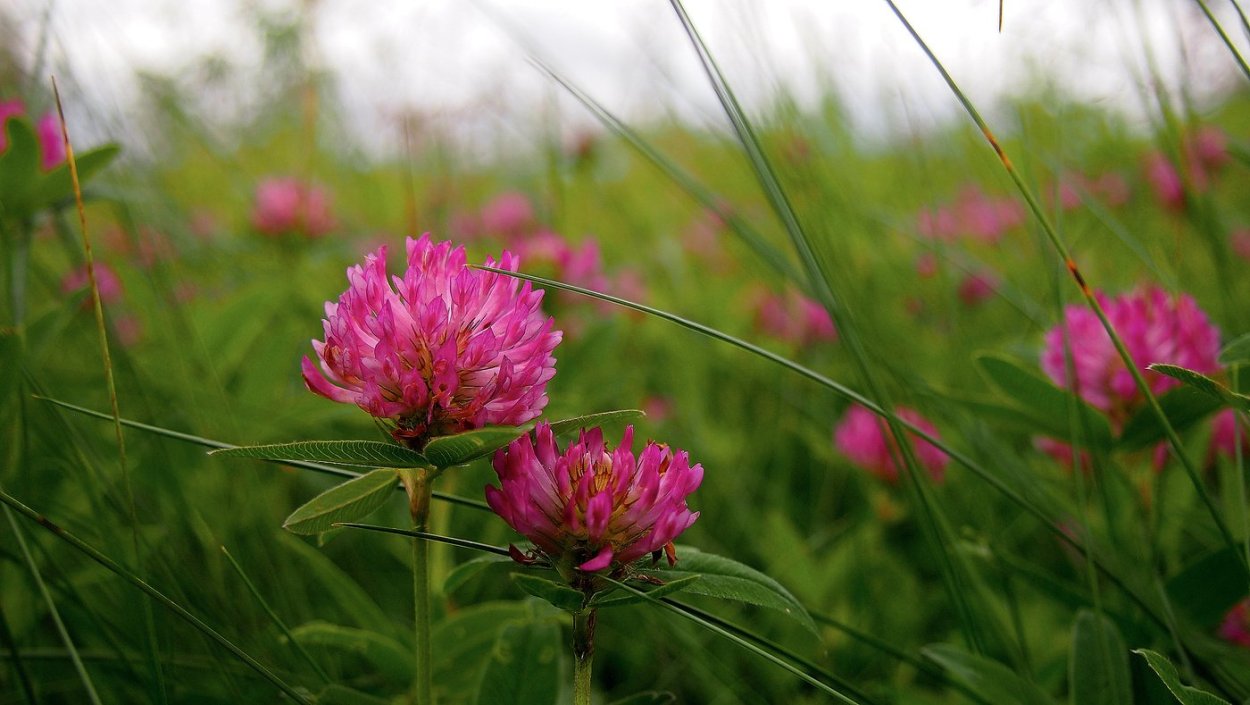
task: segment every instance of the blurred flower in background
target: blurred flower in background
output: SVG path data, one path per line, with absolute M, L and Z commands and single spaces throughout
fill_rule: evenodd
M 254 228 L 260 233 L 271 236 L 295 235 L 310 238 L 322 237 L 337 226 L 331 207 L 331 198 L 323 187 L 289 177 L 270 177 L 261 181 L 256 188 L 251 221 Z
M 889 433 L 885 421 L 863 406 L 856 404 L 851 406 L 836 427 L 833 436 L 835 448 L 852 462 L 891 484 L 897 484 L 899 477 L 899 469 L 894 460 L 894 455 L 900 452 L 896 443 Z M 927 441 L 913 435 L 910 439 L 918 461 L 935 482 L 942 482 L 950 456 Z M 897 416 L 936 438 L 940 437 L 935 426 L 916 411 L 903 407 L 896 407 L 894 411 Z

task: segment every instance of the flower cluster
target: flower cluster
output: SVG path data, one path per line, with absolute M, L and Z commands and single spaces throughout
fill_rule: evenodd
M 696 520 L 700 513 L 690 511 L 685 500 L 702 482 L 703 468 L 698 464 L 691 465 L 687 452 L 649 441 L 637 457 L 632 451 L 633 427 L 627 427 L 620 444 L 613 450 L 605 444 L 601 428 L 582 430 L 577 442 L 561 451 L 548 424 L 538 425 L 532 437 L 525 435 L 494 455 L 493 462 L 501 487 L 487 486 L 486 497 L 491 509 L 532 542 L 559 570 L 574 567 L 583 572 L 623 569 L 644 556 L 664 550 L 671 565 L 676 559 L 672 541 Z
M 1148 288 L 1113 298 L 1097 295 L 1110 323 L 1121 337 L 1133 360 L 1141 367 L 1152 393 L 1159 394 L 1178 385 L 1177 380 L 1143 369 L 1151 363 L 1169 363 L 1207 374 L 1218 371 L 1219 332 L 1189 295 L 1171 295 L 1161 289 Z M 1073 390 L 1093 406 L 1107 413 L 1114 425 L 1121 424 L 1145 402 L 1133 378 L 1096 315 L 1086 306 L 1073 305 L 1066 308 L 1063 324 L 1052 329 L 1045 335 L 1045 348 L 1041 356 L 1041 367 L 1057 385 Z M 1076 380 L 1069 379 L 1065 357 L 1067 346 L 1071 347 L 1072 366 Z
M 260 233 L 274 237 L 292 234 L 310 238 L 321 237 L 337 226 L 331 208 L 329 195 L 324 188 L 292 178 L 269 178 L 261 182 L 256 189 L 254 206 L 251 217 L 252 226 Z
M 883 420 L 861 405 L 852 405 L 834 430 L 834 446 L 851 461 L 891 484 L 898 483 L 899 471 L 893 457 L 900 451 L 893 437 L 889 435 Z M 949 459 L 948 455 L 927 441 L 913 436 L 912 443 L 918 461 L 929 473 L 935 482 L 942 482 Z M 916 411 L 903 407 L 896 407 L 894 412 L 897 416 L 936 438 L 938 434 L 935 426 Z
M 837 332 L 834 323 L 825 308 L 818 302 L 804 295 L 796 288 L 789 286 L 783 294 L 766 293 L 757 297 L 753 304 L 756 327 L 764 333 L 800 346 L 806 346 L 816 342 L 837 340 Z
M 431 436 L 456 433 L 491 424 L 517 425 L 537 417 L 548 402 L 544 387 L 555 374 L 553 351 L 562 336 L 540 309 L 543 292 L 511 277 L 467 268 L 464 249 L 447 242 L 433 243 L 428 234 L 407 241 L 407 270 L 402 277 L 387 278 L 385 245 L 346 272 L 350 285 L 336 303 L 326 302 L 325 341 L 311 341 L 322 371 L 306 356 L 303 360 L 303 377 L 310 390 L 336 401 L 354 403 L 376 417 L 393 421 L 395 439 L 418 448 Z M 485 265 L 516 271 L 518 259 L 506 251 L 498 262 L 488 257 Z
M 60 131 L 59 122 L 55 113 L 49 111 L 35 121 L 34 126 L 40 149 L 40 164 L 43 171 L 50 171 L 65 161 L 66 155 L 63 138 Z M 8 150 L 8 138 L 5 124 L 9 119 L 23 117 L 26 113 L 25 104 L 20 100 L 0 100 L 0 154 Z

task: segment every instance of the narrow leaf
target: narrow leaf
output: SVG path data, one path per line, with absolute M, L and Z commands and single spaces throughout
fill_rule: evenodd
M 236 447 L 210 451 L 208 455 L 278 461 L 303 461 L 372 468 L 411 468 L 430 467 L 430 462 L 419 453 L 395 444 L 378 441 L 354 440 L 333 440 L 329 441 L 305 441 Z
M 1159 397 L 1159 404 L 1168 420 L 1176 431 L 1183 431 L 1191 427 L 1221 407 L 1219 400 L 1188 386 L 1182 386 L 1171 390 Z M 1166 432 L 1156 412 L 1147 406 L 1136 412 L 1126 423 L 1117 441 L 1117 445 L 1124 450 L 1138 450 L 1162 441 L 1166 438 Z
M 1201 627 L 1214 630 L 1229 609 L 1246 596 L 1246 586 L 1250 579 L 1241 563 L 1237 561 L 1233 549 L 1226 547 L 1196 559 L 1167 581 L 1166 591 L 1171 603 Z
M 491 453 L 523 435 L 533 428 L 534 424 L 530 423 L 513 427 L 497 426 L 487 427 L 454 435 L 437 437 L 429 441 L 423 450 L 424 455 L 435 467 L 440 469 L 464 464 Z
M 1246 334 L 1233 341 L 1224 347 L 1219 353 L 1218 362 L 1225 367 L 1230 367 L 1250 364 L 1250 334 Z
M 1232 391 L 1210 378 L 1198 372 L 1177 366 L 1159 363 L 1148 365 L 1149 369 L 1176 379 L 1187 385 L 1219 400 L 1224 404 L 1245 412 L 1250 412 L 1250 396 L 1243 395 Z
M 621 420 L 645 417 L 645 411 L 634 409 L 624 409 L 590 414 L 552 422 L 550 425 L 554 436 L 576 431 L 583 428 L 589 428 Z
M 495 705 L 499 703 L 513 703 L 517 705 L 552 705 L 557 702 L 560 689 L 559 667 L 562 648 L 559 626 L 549 621 L 534 621 L 504 627 L 495 643 L 491 657 L 483 672 L 476 699 L 477 705 Z
M 702 552 L 691 547 L 681 546 L 676 550 L 680 561 L 673 567 L 663 565 L 640 572 L 668 582 L 682 579 L 696 574 L 701 579 L 683 585 L 684 590 L 689 593 L 736 601 L 777 610 L 793 618 L 814 633 L 818 630 L 809 613 L 793 595 L 774 579 L 746 565 L 722 556 Z
M 393 683 L 408 685 L 414 676 L 414 661 L 409 650 L 393 638 L 367 630 L 316 621 L 299 626 L 293 630 L 293 636 L 302 646 L 317 647 L 337 652 L 357 655 L 370 664 L 375 671 L 385 676 Z
M 459 609 L 434 626 L 430 641 L 438 646 L 433 655 L 433 677 L 437 688 L 443 692 L 473 694 L 478 686 L 483 665 L 487 662 L 500 632 L 504 627 L 520 622 L 532 620 L 534 603 L 512 600 L 482 603 Z
M 558 582 L 531 574 L 517 572 L 512 574 L 512 580 L 516 585 L 529 594 L 544 600 L 559 609 L 572 612 L 583 608 L 584 597 L 581 592 Z
M 923 655 L 941 666 L 953 677 L 986 702 L 998 705 L 1053 705 L 1052 701 L 1034 684 L 1023 679 L 1002 663 L 983 656 L 972 654 L 956 646 L 948 644 L 934 644 L 921 649 Z
M 603 608 L 622 606 L 642 602 L 648 597 L 653 599 L 668 596 L 681 591 L 689 587 L 695 582 L 702 579 L 702 575 L 689 575 L 684 577 L 668 581 L 664 584 L 657 586 L 645 584 L 635 585 L 636 588 L 646 593 L 646 597 L 630 594 L 613 597 L 609 597 L 609 593 L 598 593 L 591 602 L 592 607 Z
M 1085 441 L 1089 446 L 1104 448 L 1110 446 L 1112 435 L 1109 423 L 1103 414 L 1070 392 L 1054 385 L 1048 379 L 1036 374 L 1020 362 L 1004 355 L 988 353 L 976 356 L 976 364 L 995 386 L 1010 398 L 1036 422 L 1039 431 L 1056 438 L 1068 438 L 1071 434 L 1071 410 L 1076 408 L 1081 427 L 1086 435 Z
M 398 471 L 390 468 L 381 468 L 325 491 L 297 509 L 284 521 L 283 528 L 297 534 L 312 535 L 330 530 L 335 523 L 348 522 L 365 517 L 383 504 L 392 496 L 394 487 L 398 480 Z
M 677 702 L 676 696 L 672 693 L 665 691 L 648 691 L 615 701 L 608 705 L 670 705 Z
M 1181 683 L 1177 669 L 1168 659 L 1154 651 L 1142 649 L 1132 651 L 1142 656 L 1154 672 L 1182 705 L 1230 705 L 1228 701 L 1200 689 Z
M 1127 647 L 1117 627 L 1107 617 L 1088 610 L 1081 610 L 1074 625 L 1069 665 L 1070 683 L 1070 700 L 1073 705 L 1132 705 L 1131 674 Z

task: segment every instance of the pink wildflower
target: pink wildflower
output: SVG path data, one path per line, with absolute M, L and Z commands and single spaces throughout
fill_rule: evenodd
M 1250 261 L 1250 229 L 1242 229 L 1233 233 L 1230 237 L 1230 242 L 1233 252 L 1245 260 Z
M 506 192 L 497 196 L 481 209 L 480 220 L 482 228 L 489 233 L 511 238 L 523 235 L 536 224 L 533 207 L 526 196 L 517 192 Z
M 271 236 L 293 234 L 314 238 L 324 235 L 333 229 L 336 224 L 330 205 L 330 197 L 324 188 L 292 178 L 269 178 L 261 182 L 256 189 L 254 208 L 252 214 L 252 225 L 261 233 Z
M 1235 645 L 1245 648 L 1250 648 L 1250 598 L 1246 598 L 1234 605 L 1225 616 L 1218 629 L 1218 635 L 1223 639 Z
M 884 421 L 863 406 L 852 405 L 834 430 L 834 443 L 836 448 L 851 461 L 891 484 L 897 483 L 899 475 L 893 456 L 898 450 L 896 443 L 889 433 Z M 912 443 L 918 461 L 929 473 L 935 482 L 943 482 L 945 468 L 949 461 L 948 455 L 927 441 L 913 437 Z M 937 437 L 936 427 L 914 410 L 897 406 L 894 413 L 900 418 L 913 424 L 932 436 Z
M 758 297 L 755 303 L 755 325 L 765 333 L 799 346 L 805 346 L 822 341 L 833 341 L 837 339 L 837 331 L 828 313 L 821 304 L 807 297 L 791 285 L 781 294 L 765 294 Z
M 1242 456 L 1250 459 L 1250 436 L 1245 428 L 1237 429 L 1237 413 L 1232 409 L 1225 409 L 1215 415 L 1212 422 L 1212 436 L 1210 441 L 1209 462 L 1213 462 L 1217 456 L 1222 456 L 1231 459 L 1235 458 L 1237 439 L 1240 437 Z
M 916 260 L 915 265 L 916 275 L 923 279 L 929 279 L 936 275 L 938 270 L 938 262 L 937 258 L 933 252 L 923 252 Z
M 35 128 L 41 150 L 41 168 L 45 171 L 51 170 L 66 160 L 66 153 L 59 120 L 55 113 L 49 112 L 42 116 L 36 123 Z
M 947 206 L 939 206 L 922 210 L 916 215 L 916 231 L 923 237 L 936 240 L 951 241 L 956 237 L 960 228 L 959 222 L 955 212 Z
M 961 281 L 958 288 L 958 295 L 961 302 L 968 308 L 977 306 L 994 296 L 998 285 L 997 277 L 987 272 L 967 274 Z
M 1186 204 L 1183 183 L 1179 172 L 1172 162 L 1163 153 L 1153 153 L 1147 157 L 1144 168 L 1146 177 L 1149 182 L 1156 197 L 1162 205 L 1170 210 L 1178 211 L 1183 210 Z
M 1107 172 L 1100 175 L 1089 185 L 1092 192 L 1103 200 L 1108 206 L 1117 207 L 1124 205 L 1129 200 L 1130 192 L 1129 185 L 1122 175 L 1114 172 Z
M 1230 159 L 1227 147 L 1227 136 L 1217 127 L 1208 125 L 1201 128 L 1188 139 L 1186 145 L 1192 156 L 1201 167 L 1210 171 L 1217 171 L 1227 164 Z
M 123 286 L 121 280 L 109 266 L 102 262 L 94 262 L 95 276 L 100 298 L 102 304 L 107 305 L 119 302 L 123 295 Z M 89 277 L 86 264 L 64 275 L 61 284 L 61 291 L 66 294 L 73 294 L 88 289 L 90 285 Z M 89 300 L 84 302 L 83 307 L 90 308 L 91 304 Z
M 700 513 L 690 511 L 685 500 L 702 482 L 703 468 L 698 464 L 691 465 L 687 453 L 649 440 L 639 456 L 632 454 L 633 426 L 628 427 L 615 451 L 606 446 L 601 428 L 582 430 L 577 441 L 561 453 L 549 425 L 542 423 L 535 429 L 533 441 L 528 434 L 496 453 L 492 462 L 502 487 L 486 486 L 486 499 L 492 510 L 533 543 L 562 572 L 574 567 L 583 572 L 594 572 L 613 567 L 615 572 L 625 572 L 636 559 L 664 550 L 671 565 L 676 559 L 673 540 L 696 521 Z
M 312 341 L 324 378 L 307 356 L 302 361 L 303 378 L 310 390 L 335 401 L 356 404 L 374 416 L 394 422 L 393 437 L 418 448 L 430 437 L 469 430 L 490 424 L 518 425 L 538 416 L 547 403 L 546 384 L 555 374 L 553 351 L 562 336 L 539 308 L 544 293 L 511 277 L 467 268 L 464 247 L 453 248 L 450 242 L 433 243 L 428 235 L 406 241 L 408 268 L 402 277 L 386 277 L 386 246 L 346 271 L 350 285 L 336 303 L 326 302 L 325 341 Z M 488 258 L 485 264 L 516 272 L 519 259 L 505 251 L 500 261 Z
M 0 100 L 0 154 L 7 150 L 8 140 L 6 126 L 7 121 L 11 118 L 22 116 L 25 112 L 24 103 L 20 100 Z
M 1189 295 L 1173 296 L 1155 287 L 1110 299 L 1099 292 L 1098 298 L 1110 322 L 1122 339 L 1133 360 L 1140 366 L 1153 393 L 1158 394 L 1179 385 L 1176 380 L 1144 369 L 1150 363 L 1169 363 L 1205 373 L 1218 371 L 1219 332 Z M 1073 389 L 1065 368 L 1064 332 L 1066 329 L 1076 376 L 1075 391 L 1090 404 L 1107 413 L 1115 426 L 1127 419 L 1143 401 L 1129 372 L 1095 314 L 1084 305 L 1072 305 L 1065 309 L 1064 323 L 1050 330 L 1045 337 L 1045 348 L 1041 356 L 1041 367 L 1058 386 Z

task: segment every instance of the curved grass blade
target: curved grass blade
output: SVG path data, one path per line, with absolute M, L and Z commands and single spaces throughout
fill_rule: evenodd
M 99 337 L 99 343 L 117 446 L 118 463 L 125 494 L 127 518 L 130 524 L 133 556 L 136 566 L 143 567 L 145 560 L 141 548 L 139 523 L 126 453 L 125 436 L 123 429 L 106 325 L 95 267 L 92 245 L 89 233 L 81 187 L 79 168 L 70 137 L 56 80 L 54 75 L 51 80 L 54 100 L 80 227 L 80 232 L 91 295 L 94 315 Z M 149 663 L 153 678 L 153 693 L 157 702 L 168 703 L 164 677 L 158 657 L 158 647 L 154 616 L 150 603 L 144 601 L 142 608 L 144 616 Z M 102 164 L 93 159 L 89 165 L 104 166 L 113 156 L 106 155 Z
M 984 120 L 936 56 L 892 0 L 884 0 L 935 68 L 996 153 L 1001 163 L 1078 287 L 1089 308 L 1093 311 L 1131 375 L 1137 388 L 1159 419 L 1174 454 L 1180 461 L 1190 481 L 1225 543 L 1235 549 L 1238 545 L 1228 526 L 1207 490 L 1194 463 L 1185 451 L 1183 443 L 1126 347 L 1063 241 L 1048 218 L 1035 195 L 1017 171 L 1006 153 Z M 1244 555 L 1238 553 L 1238 559 L 1250 570 L 1250 563 Z
M 20 685 L 24 703 L 32 704 L 38 702 L 33 685 L 25 665 L 25 655 L 17 646 L 3 612 L 4 607 L 0 606 L 0 644 L 4 647 L 17 675 L 17 679 Z
M 645 411 L 634 409 L 623 409 L 596 413 L 550 422 L 552 433 L 557 436 L 584 428 L 592 427 L 627 419 L 646 417 Z
M 30 552 L 21 529 L 18 525 L 11 509 L 6 505 L 4 512 L 15 537 L 24 561 L 47 607 L 59 636 L 64 645 L 76 672 L 90 701 L 96 705 L 102 705 L 100 698 L 79 654 L 72 638 L 69 634 L 54 601 Z
M 125 426 L 161 436 L 213 449 L 233 449 L 239 446 L 123 418 L 119 421 Z M 361 473 L 342 468 L 306 461 L 287 461 L 265 460 L 266 461 L 350 479 L 360 477 Z M 490 512 L 489 506 L 483 501 L 435 491 L 432 496 L 441 501 Z M 106 414 L 66 402 L 44 396 L 34 395 L 36 399 L 85 415 L 108 421 L 111 417 Z
M 329 441 L 304 441 L 235 447 L 209 451 L 209 455 L 245 458 L 285 462 L 294 461 L 304 461 L 372 468 L 413 468 L 428 467 L 431 463 L 421 454 L 393 443 L 363 440 L 333 440 Z
M 329 676 L 304 648 L 302 644 L 295 639 L 287 625 L 270 605 L 247 575 L 242 567 L 225 547 L 221 545 L 221 550 L 232 567 L 243 581 L 258 603 L 286 638 L 288 643 L 305 661 L 324 683 L 330 684 L 331 680 Z
M 666 600 L 652 598 L 645 592 L 606 576 L 602 576 L 605 581 L 634 594 L 646 601 L 664 608 L 717 634 L 793 674 L 840 702 L 852 705 L 871 705 L 867 702 L 851 696 L 818 679 L 784 659 L 756 644 L 735 634 L 726 628 L 713 623 Z
M 296 702 L 305 705 L 313 705 L 300 691 L 286 683 L 255 659 L 197 617 L 136 575 L 107 556 L 0 489 L 0 501 L 28 519 L 34 522 L 80 552 L 140 590 L 185 621 L 247 665 Z
M 454 546 L 504 556 L 510 556 L 508 549 L 460 538 L 444 536 L 430 533 L 376 525 L 346 522 L 333 525 L 338 526 L 399 535 L 443 543 Z
M 1218 34 L 1246 78 L 1250 80 L 1250 66 L 1240 52 L 1234 43 L 1225 31 L 1204 0 L 1195 0 L 1206 18 Z M 1240 14 L 1239 6 L 1238 10 Z

